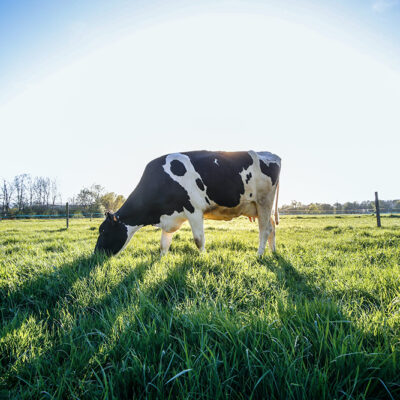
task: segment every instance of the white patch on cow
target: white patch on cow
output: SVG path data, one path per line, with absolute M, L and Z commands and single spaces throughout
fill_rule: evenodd
M 125 243 L 118 253 L 117 254 L 124 250 L 133 236 L 139 229 L 143 227 L 143 225 L 133 226 L 123 224 L 127 229 L 127 239 Z
M 197 173 L 188 156 L 180 153 L 173 153 L 175 154 L 170 154 L 166 157 L 166 161 L 163 167 L 164 170 L 171 178 L 182 186 L 188 194 L 190 202 L 196 211 L 198 209 L 203 210 L 209 206 L 205 199 L 205 193 L 207 189 L 205 185 L 204 191 L 200 190 L 196 183 L 196 179 L 200 179 L 202 180 L 201 176 Z M 186 167 L 186 173 L 182 176 L 178 176 L 173 174 L 170 168 L 171 162 L 175 160 L 180 162 Z M 191 215 L 190 214 L 189 210 L 184 209 L 187 216 Z
M 217 166 L 219 166 L 218 159 L 215 159 L 214 162 Z
M 280 167 L 281 163 L 281 158 L 278 156 L 272 153 L 268 152 L 258 152 L 256 153 L 259 159 L 261 159 L 268 167 L 271 162 L 274 163 L 278 164 Z
M 187 219 L 185 212 L 181 212 L 173 211 L 175 212 L 171 215 L 162 215 L 160 218 L 160 223 L 153 225 L 160 228 L 164 231 L 168 233 L 170 233 L 174 232 L 179 229 L 183 222 L 185 222 Z

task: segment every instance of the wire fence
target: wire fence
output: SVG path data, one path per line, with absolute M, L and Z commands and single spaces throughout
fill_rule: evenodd
M 349 215 L 354 214 L 374 215 L 377 211 L 374 209 L 344 209 L 320 210 L 298 209 L 292 208 L 294 209 L 279 209 L 279 213 L 282 215 L 300 215 L 298 214 L 305 215 Z M 381 207 L 380 212 L 382 214 L 400 214 L 400 208 L 390 208 L 382 209 Z
M 337 209 L 329 210 L 316 210 L 298 209 L 292 208 L 294 209 L 279 209 L 279 214 L 282 215 L 361 215 L 375 215 L 376 211 L 373 209 L 351 209 L 341 210 Z M 66 219 L 67 215 L 66 213 L 62 214 L 20 214 L 0 213 L 0 220 L 32 219 Z M 76 212 L 78 213 L 70 212 L 68 217 L 74 219 L 78 218 L 82 219 L 103 218 L 105 213 L 95 212 L 92 213 L 88 212 Z M 381 209 L 380 214 L 387 214 L 400 215 L 400 208 L 395 208 L 393 209 Z
M 29 219 L 67 219 L 67 214 L 14 214 L 0 213 L 0 220 Z M 68 214 L 69 218 L 86 218 L 90 219 L 95 218 L 100 218 L 104 217 L 104 213 L 84 213 L 78 212 L 80 213 L 72 213 Z

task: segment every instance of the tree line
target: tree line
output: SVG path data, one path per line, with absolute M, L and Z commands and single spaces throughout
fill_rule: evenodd
M 11 210 L 19 212 L 28 208 L 39 207 L 48 207 L 52 205 L 55 205 L 59 197 L 56 180 L 48 177 L 33 177 L 28 174 L 21 174 L 14 177 L 14 179 L 8 181 L 3 178 L 1 187 L 0 198 L 2 212 L 10 212 Z
M 58 188 L 56 180 L 49 177 L 39 176 L 33 177 L 28 174 L 20 174 L 9 180 L 1 179 L 0 202 L 0 210 L 3 215 L 56 215 L 65 213 L 65 204 L 62 204 L 62 198 Z M 71 212 L 78 214 L 90 214 L 103 213 L 107 210 L 115 211 L 123 204 L 125 200 L 124 196 L 116 194 L 113 192 L 106 192 L 105 188 L 97 184 L 91 186 L 82 188 L 76 196 L 69 200 Z
M 375 202 L 369 200 L 358 202 L 349 202 L 341 203 L 337 202 L 333 204 L 323 203 L 314 203 L 304 204 L 293 199 L 290 204 L 279 207 L 279 211 L 284 214 L 300 214 L 304 213 L 317 214 L 338 214 L 342 213 L 349 214 L 359 214 L 375 212 Z M 379 200 L 379 207 L 381 212 L 400 212 L 400 200 Z

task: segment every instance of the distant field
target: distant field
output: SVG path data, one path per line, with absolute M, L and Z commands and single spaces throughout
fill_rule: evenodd
M 400 399 L 400 218 L 382 217 L 383 228 L 377 229 L 373 216 L 299 217 L 282 217 L 277 233 L 277 254 L 256 258 L 258 239 L 257 224 L 242 218 L 232 222 L 208 222 L 206 230 L 206 254 L 198 255 L 187 224 L 175 235 L 169 256 L 159 259 L 160 231 L 150 227 L 139 231 L 122 254 L 109 259 L 92 255 L 100 220 L 72 220 L 69 231 L 64 230 L 65 221 L 0 221 L 0 398 L 21 399 L 44 398 L 74 399 L 115 398 L 206 398 L 361 399 L 365 398 Z

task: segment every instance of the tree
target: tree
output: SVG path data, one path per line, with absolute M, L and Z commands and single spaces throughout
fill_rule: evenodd
M 314 213 L 318 213 L 320 210 L 319 205 L 316 203 L 311 203 L 308 207 L 309 212 Z
M 33 204 L 44 206 L 49 204 L 50 190 L 50 179 L 47 177 L 35 177 L 33 184 Z
M 337 202 L 333 205 L 335 209 L 335 211 L 336 213 L 341 211 L 342 209 L 342 204 L 341 204 Z
M 39 177 L 39 182 L 41 186 L 42 199 L 41 204 L 47 206 L 48 208 L 50 196 L 51 190 L 51 183 L 50 178 L 46 177 Z
M 57 188 L 57 183 L 56 179 L 53 179 L 50 184 L 50 187 L 51 199 L 53 207 L 54 207 L 57 197 L 59 197 L 59 194 Z
M 125 200 L 124 196 L 120 195 L 116 195 L 114 192 L 110 192 L 105 194 L 100 198 L 100 202 L 103 206 L 105 210 L 114 211 L 114 212 L 118 210 L 122 205 L 125 201 Z
M 88 188 L 83 188 L 78 194 L 76 198 L 76 203 L 84 207 L 87 211 L 92 212 L 103 212 L 104 209 L 100 201 L 104 191 L 104 188 L 100 185 L 95 184 Z
M 116 208 L 113 208 L 117 210 L 125 203 L 126 199 L 123 195 L 118 195 L 116 198 L 114 207 Z
M 295 201 L 297 200 L 292 200 L 291 203 L 291 207 L 296 208 L 300 207 L 302 206 L 301 202 Z
M 325 203 L 321 203 L 323 204 L 319 204 L 319 206 L 322 212 L 325 213 L 331 213 L 333 210 L 333 206 L 329 204 Z
M 2 208 L 3 212 L 8 212 L 11 206 L 11 204 L 15 188 L 13 182 L 7 181 L 3 178 L 3 184 L 1 188 L 2 192 L 1 191 L 2 204 Z
M 26 203 L 26 191 L 28 179 L 28 174 L 21 174 L 14 177 L 14 185 L 16 193 L 16 205 L 18 209 L 18 211 L 20 211 L 25 207 Z
M 343 206 L 343 210 L 348 213 L 354 212 L 355 206 L 354 202 L 345 202 Z
M 31 208 L 33 206 L 35 190 L 34 181 L 30 175 L 28 175 L 27 180 L 27 185 L 28 199 L 28 203 Z
M 76 197 L 76 203 L 86 208 L 95 203 L 95 197 L 93 192 L 88 188 L 83 188 L 78 194 Z

